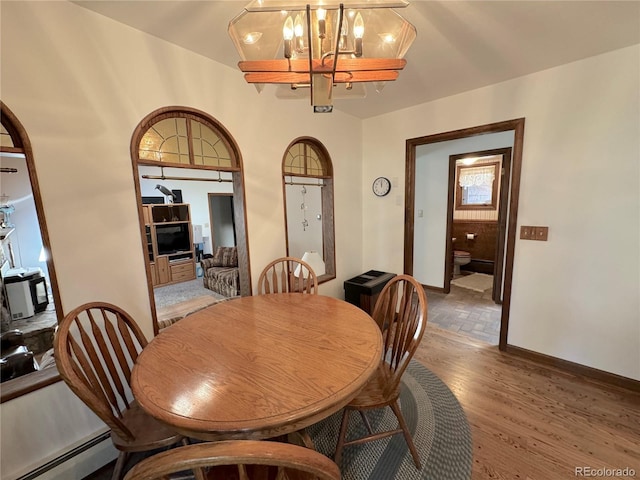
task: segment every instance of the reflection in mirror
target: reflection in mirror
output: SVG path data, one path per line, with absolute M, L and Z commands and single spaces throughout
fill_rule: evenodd
M 59 300 L 52 261 L 48 256 L 48 237 L 42 211 L 42 206 L 29 142 L 23 129 L 11 112 L 2 104 L 2 127 L 0 134 L 0 288 L 2 352 L 2 402 L 50 383 L 58 378 L 52 352 L 53 337 L 58 318 L 55 305 Z
M 456 209 L 460 210 L 469 209 L 489 209 L 493 210 L 497 209 L 498 173 L 499 162 L 486 160 L 495 158 L 493 157 L 465 159 L 456 161 Z
M 287 148 L 282 165 L 287 247 L 287 256 L 301 258 L 311 266 L 316 274 L 320 283 L 335 277 L 335 267 L 333 209 L 333 180 L 331 160 L 324 146 L 314 139 L 305 137 L 296 140 Z

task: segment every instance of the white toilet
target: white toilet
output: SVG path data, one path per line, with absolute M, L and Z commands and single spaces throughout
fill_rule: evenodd
M 461 274 L 460 270 L 460 266 L 468 264 L 471 260 L 471 256 L 469 252 L 457 250 L 454 250 L 454 276 L 457 276 Z

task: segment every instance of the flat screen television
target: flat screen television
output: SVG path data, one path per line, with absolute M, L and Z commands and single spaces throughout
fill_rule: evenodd
M 156 225 L 156 236 L 158 252 L 159 255 L 165 255 L 177 253 L 183 251 L 191 251 L 191 245 L 189 231 L 189 224 L 184 224 Z

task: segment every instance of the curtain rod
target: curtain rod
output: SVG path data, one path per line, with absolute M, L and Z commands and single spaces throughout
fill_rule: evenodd
M 325 185 L 324 183 L 318 184 L 320 183 L 306 183 L 288 182 L 284 181 L 285 185 L 290 185 L 309 186 L 315 186 L 324 187 Z
M 218 182 L 233 182 L 233 179 L 211 178 L 186 177 L 165 176 L 163 175 L 160 176 L 154 175 L 142 175 L 143 179 L 168 180 L 174 180 L 195 181 Z

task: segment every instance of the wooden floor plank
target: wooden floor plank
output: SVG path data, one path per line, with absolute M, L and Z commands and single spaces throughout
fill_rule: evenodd
M 594 380 L 584 378 L 510 354 L 500 352 L 497 347 L 429 325 L 415 357 L 444 381 L 456 396 L 466 412 L 472 432 L 474 449 L 472 480 L 499 479 L 575 479 L 575 467 L 608 468 L 633 468 L 640 478 L 640 394 Z

